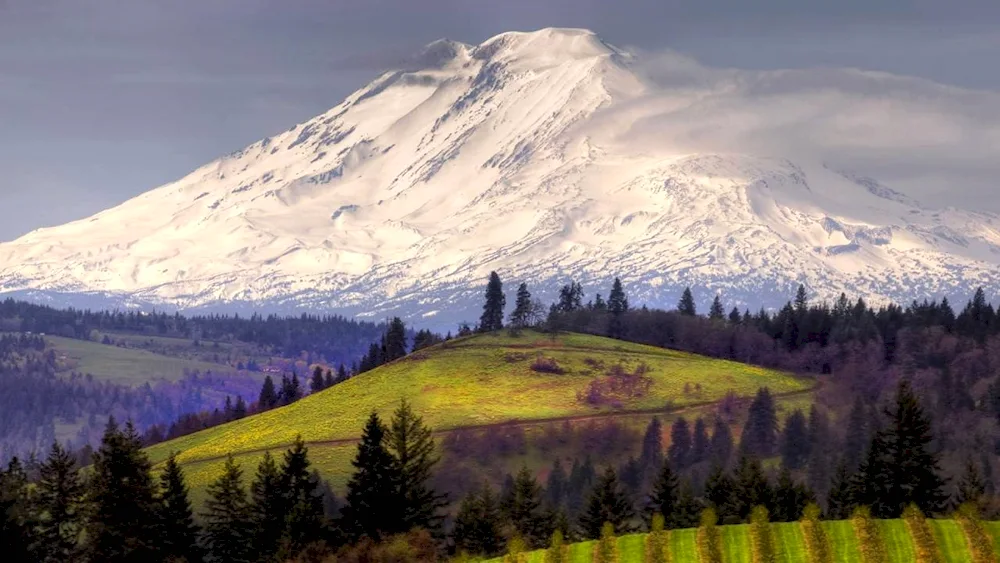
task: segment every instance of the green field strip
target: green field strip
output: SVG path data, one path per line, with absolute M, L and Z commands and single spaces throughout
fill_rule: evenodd
M 800 524 L 796 522 L 790 523 L 775 523 L 771 525 L 774 541 L 776 553 L 776 561 L 779 563 L 803 563 L 808 562 L 808 554 L 804 536 L 802 532 Z
M 928 520 L 940 553 L 945 563 L 967 563 L 972 560 L 964 533 L 960 525 L 955 520 Z
M 618 538 L 618 548 L 619 554 L 618 559 L 619 563 L 643 563 L 645 556 L 645 546 L 646 534 L 631 534 Z
M 998 555 L 998 559 L 1000 559 L 1000 522 L 983 522 L 984 527 L 993 539 L 994 552 Z
M 592 541 L 580 543 L 570 545 L 568 555 L 569 563 L 592 563 L 594 546 L 596 542 Z
M 526 563 L 544 563 L 546 551 L 544 550 L 539 550 L 528 553 L 526 559 Z
M 852 525 L 850 521 L 824 521 L 822 524 L 829 537 L 835 563 L 860 563 L 861 556 L 857 539 Z
M 669 539 L 672 563 L 700 563 L 699 558 L 697 544 L 697 529 L 685 529 L 681 530 L 672 530 Z
M 916 560 L 916 552 L 913 542 L 906 524 L 903 520 L 880 520 L 878 523 L 888 557 L 889 563 L 910 563 Z
M 723 561 L 726 563 L 752 563 L 752 549 L 749 525 L 737 525 L 723 526 L 719 528 L 721 533 L 723 548 Z

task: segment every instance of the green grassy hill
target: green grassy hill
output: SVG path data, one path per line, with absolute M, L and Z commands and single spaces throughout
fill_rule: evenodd
M 60 337 L 46 336 L 47 345 L 55 351 L 60 365 L 64 370 L 93 375 L 97 379 L 125 385 L 137 385 L 158 380 L 176 381 L 182 379 L 187 371 L 227 373 L 235 370 L 220 364 L 164 355 L 141 349 L 127 348 L 87 341 Z
M 284 450 L 299 433 L 310 446 L 311 457 L 326 478 L 336 486 L 344 484 L 362 425 L 372 409 L 387 417 L 403 397 L 409 400 L 428 425 L 438 431 L 519 421 L 528 423 L 670 411 L 712 403 L 731 391 L 748 397 L 765 385 L 777 394 L 799 400 L 815 385 L 813 381 L 757 367 L 593 336 L 566 334 L 556 337 L 530 332 L 514 338 L 504 333 L 458 339 L 421 351 L 287 406 L 149 448 L 153 461 L 159 463 L 176 450 L 196 493 L 212 479 L 229 452 L 251 469 L 265 450 Z M 630 371 L 645 363 L 652 383 L 643 396 L 593 407 L 581 398 L 590 383 L 618 364 Z M 531 367 L 540 358 L 558 367 L 562 374 L 540 373 Z
M 965 533 L 959 523 L 953 520 L 927 520 L 934 534 L 936 552 L 943 563 L 969 563 L 974 561 Z M 772 523 L 770 527 L 775 549 L 775 563 L 812 563 L 800 524 L 796 523 Z M 918 561 L 914 544 L 904 520 L 879 520 L 880 539 L 886 555 L 885 563 L 913 563 Z M 833 562 L 838 563 L 866 563 L 861 554 L 861 548 L 850 521 L 828 521 L 822 523 L 833 549 Z M 720 526 L 723 543 L 723 563 L 753 563 L 749 525 L 744 525 Z M 703 563 L 698 554 L 696 529 L 668 531 L 667 548 L 672 563 Z M 618 537 L 618 563 L 644 563 L 646 559 L 646 546 L 647 534 L 634 534 Z M 567 545 L 568 563 L 593 563 L 595 541 Z M 993 542 L 995 561 L 1000 561 L 1000 522 L 985 522 L 984 525 Z M 518 563 L 545 563 L 545 549 L 524 554 Z M 502 563 L 508 560 L 498 557 L 486 563 Z

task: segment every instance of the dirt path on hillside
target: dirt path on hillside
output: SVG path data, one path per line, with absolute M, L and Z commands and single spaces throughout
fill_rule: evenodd
M 466 426 L 432 431 L 432 436 L 439 437 L 458 431 L 476 431 L 505 428 L 528 427 L 538 425 L 581 422 L 596 420 L 611 420 L 660 414 L 674 416 L 711 407 L 718 403 L 719 399 L 694 403 L 678 408 L 661 408 L 577 415 L 523 420 L 515 419 L 501 422 Z M 306 441 L 306 446 L 343 446 L 357 444 L 361 437 L 341 439 Z M 810 389 L 773 394 L 776 399 L 784 399 L 813 394 L 820 388 L 821 384 L 818 379 Z M 255 454 L 286 449 L 292 444 L 284 444 L 270 447 L 245 450 L 233 453 L 233 455 Z M 225 459 L 229 454 L 193 460 L 182 464 L 190 465 L 215 462 Z

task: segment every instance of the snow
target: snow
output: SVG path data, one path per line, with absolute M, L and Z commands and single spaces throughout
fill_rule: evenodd
M 530 33 L 506 32 L 475 47 L 445 40 L 428 45 L 411 68 L 384 74 L 323 115 L 208 164 L 184 178 L 84 220 L 37 231 L 0 246 L 0 291 L 28 295 L 106 296 L 113 302 L 185 309 L 217 307 L 337 311 L 377 318 L 390 313 L 447 324 L 458 318 L 471 319 L 488 271 L 496 269 L 511 283 L 525 279 L 543 296 L 570 277 L 603 288 L 612 276 L 623 276 L 633 301 L 672 306 L 682 286 L 693 285 L 703 299 L 720 290 L 730 303 L 775 306 L 803 281 L 817 297 L 831 299 L 842 291 L 876 301 L 965 294 L 980 283 L 997 292 L 996 270 L 1000 262 L 1000 216 L 986 211 L 935 208 L 901 185 L 844 157 L 843 131 L 858 127 L 866 112 L 815 119 L 831 94 L 816 95 L 843 82 L 843 92 L 872 91 L 884 109 L 886 96 L 933 105 L 923 119 L 911 119 L 908 128 L 932 127 L 960 107 L 1000 109 L 994 97 L 963 92 L 873 73 L 800 71 L 742 76 L 707 70 L 690 84 L 664 87 L 642 71 L 641 59 L 608 44 L 587 30 L 548 29 Z M 789 82 L 809 93 L 784 107 L 779 128 L 769 111 Z M 789 133 L 785 145 L 747 132 L 765 125 Z M 831 144 L 806 151 L 798 127 Z M 888 140 L 882 133 L 859 141 L 869 153 Z M 919 143 L 900 142 L 900 150 L 926 161 Z M 699 72 L 685 65 L 676 76 Z

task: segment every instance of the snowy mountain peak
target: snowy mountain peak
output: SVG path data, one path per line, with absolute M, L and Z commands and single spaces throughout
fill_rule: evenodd
M 378 316 L 392 313 L 439 322 L 472 318 L 483 278 L 495 268 L 508 280 L 527 280 L 542 298 L 570 277 L 602 288 L 611 276 L 621 275 L 635 301 L 670 306 L 682 286 L 693 285 L 707 299 L 718 290 L 731 302 L 754 306 L 779 304 L 802 281 L 820 298 L 844 292 L 876 300 L 964 293 L 976 285 L 997 286 L 994 274 L 1000 261 L 1000 217 L 990 213 L 935 208 L 900 181 L 913 173 L 883 176 L 868 156 L 877 150 L 884 161 L 927 164 L 925 147 L 908 142 L 950 119 L 961 123 L 972 110 L 987 129 L 1000 106 L 994 98 L 949 90 L 911 91 L 925 86 L 875 74 L 853 74 L 841 89 L 838 71 L 818 80 L 816 72 L 742 73 L 672 63 L 668 84 L 656 84 L 656 63 L 632 57 L 586 30 L 546 29 L 501 34 L 475 46 L 444 40 L 429 44 L 405 68 L 385 73 L 324 114 L 205 165 L 188 176 L 84 220 L 34 232 L 0 247 L 0 291 L 50 295 L 101 295 L 117 302 L 195 309 L 244 306 L 283 311 L 310 309 Z M 885 100 L 893 96 L 905 110 L 894 123 Z M 860 143 L 862 158 L 851 158 L 851 143 Z M 898 128 L 905 136 L 888 140 L 885 132 Z M 977 156 L 966 150 L 963 165 Z M 880 127 L 867 128 L 877 114 Z

